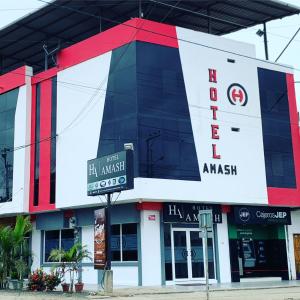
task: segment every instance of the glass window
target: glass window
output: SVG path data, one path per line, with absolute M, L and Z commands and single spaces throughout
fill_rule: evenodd
M 112 251 L 112 261 L 138 261 L 137 240 L 137 223 L 132 223 L 130 224 L 124 224 L 112 225 L 111 229 L 112 239 L 112 245 L 111 243 Z
M 112 225 L 111 228 L 111 236 L 112 234 L 111 241 L 111 249 L 112 261 L 120 261 L 121 259 L 120 239 L 120 225 Z
M 67 251 L 73 246 L 75 241 L 74 230 L 72 229 L 66 229 L 64 230 L 59 230 L 45 231 L 44 246 L 44 262 L 49 262 L 49 256 L 52 250 L 55 249 L 63 249 Z
M 140 42 L 135 42 L 117 49 L 112 52 L 111 64 L 106 97 L 98 151 L 98 157 L 122 150 L 124 143 L 130 142 L 134 143 L 135 153 L 135 177 L 142 177 L 189 180 L 200 181 L 200 175 L 193 135 L 188 104 L 178 49 Z
M 74 245 L 74 230 L 62 230 L 61 233 L 61 248 L 67 251 Z
M 135 224 L 123 224 L 122 227 L 122 241 L 123 261 L 137 261 L 137 225 Z
M 262 119 L 263 137 L 264 149 L 266 165 L 266 174 L 268 187 L 292 188 L 296 188 L 296 183 L 293 152 L 291 130 L 289 108 L 286 79 L 286 74 L 284 73 L 258 68 L 259 87 Z
M 18 89 L 15 89 L 4 94 L 0 95 L 0 155 L 0 202 L 11 201 L 12 192 L 13 170 L 13 159 L 14 137 L 14 133 L 15 113 L 18 96 Z
M 53 231 L 46 231 L 45 233 L 45 237 L 44 256 L 44 260 L 46 263 L 49 259 L 49 256 L 52 249 L 59 249 L 59 231 L 57 230 Z
M 165 255 L 165 278 L 167 281 L 173 279 L 172 270 L 172 263 L 171 244 L 171 231 L 170 224 L 164 224 L 164 237 Z

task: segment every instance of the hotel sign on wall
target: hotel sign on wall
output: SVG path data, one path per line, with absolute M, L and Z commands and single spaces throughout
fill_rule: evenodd
M 173 203 L 164 203 L 163 210 L 163 221 L 166 223 L 181 223 L 198 224 L 199 222 L 198 217 L 199 211 L 206 210 L 212 210 L 213 223 L 222 223 L 222 214 L 220 205 L 208 204 L 186 203 Z
M 115 192 L 118 192 L 124 190 L 133 189 L 134 182 L 133 171 L 133 150 L 126 150 L 102 157 L 87 161 L 87 192 L 88 196 L 92 196 Z

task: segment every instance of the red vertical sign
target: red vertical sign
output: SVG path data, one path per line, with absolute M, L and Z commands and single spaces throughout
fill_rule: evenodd
M 105 218 L 105 208 L 96 210 L 95 209 L 94 216 L 95 221 L 94 226 L 94 268 L 97 269 L 105 269 L 106 261 L 106 242 L 105 235 L 106 237 Z

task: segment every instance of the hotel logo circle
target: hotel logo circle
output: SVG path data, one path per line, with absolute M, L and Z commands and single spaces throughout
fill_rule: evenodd
M 232 105 L 241 106 L 246 106 L 246 105 L 248 101 L 248 96 L 246 91 L 244 87 L 241 85 L 237 83 L 234 83 L 230 85 L 227 90 L 227 96 L 229 101 Z
M 242 222 L 246 222 L 245 223 L 249 221 L 250 217 L 250 213 L 248 209 L 246 208 L 241 208 L 239 211 L 239 217 Z

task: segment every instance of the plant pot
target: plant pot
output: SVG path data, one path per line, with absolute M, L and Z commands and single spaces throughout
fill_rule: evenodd
M 75 286 L 75 291 L 78 293 L 82 292 L 84 284 L 82 283 L 76 283 Z
M 18 279 L 10 279 L 11 285 L 12 283 L 12 288 L 15 290 L 19 289 L 18 288 L 18 283 L 19 283 Z
M 69 290 L 70 284 L 64 283 L 62 284 L 61 285 L 64 293 L 65 292 L 69 292 Z

